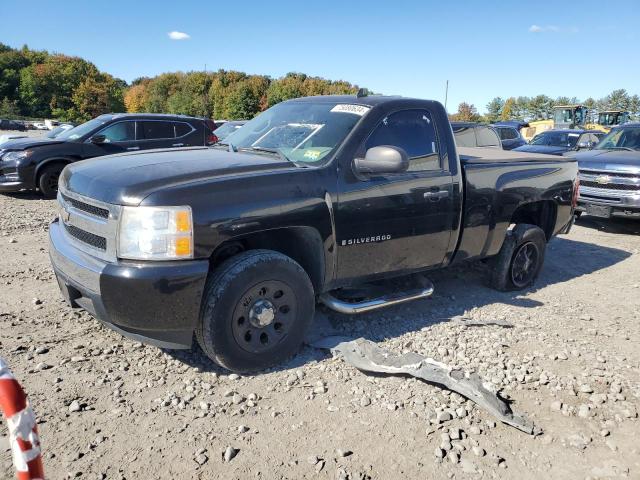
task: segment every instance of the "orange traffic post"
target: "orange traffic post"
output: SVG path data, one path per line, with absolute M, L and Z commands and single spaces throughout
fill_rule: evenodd
M 13 375 L 4 359 L 0 356 L 0 410 L 7 422 L 11 449 L 18 480 L 44 480 L 44 472 L 41 455 L 41 447 L 34 412 L 29 404 L 25 393 Z

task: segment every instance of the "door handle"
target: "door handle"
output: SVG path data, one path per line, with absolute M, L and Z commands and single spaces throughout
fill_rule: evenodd
M 139 146 L 136 146 L 132 147 L 128 147 L 127 150 L 129 151 L 133 151 L 140 150 L 140 147 Z
M 184 146 L 184 143 L 177 143 L 172 145 L 174 147 L 180 147 Z
M 445 198 L 449 196 L 449 191 L 445 190 L 440 190 L 436 191 L 429 191 L 424 193 L 423 195 L 425 199 L 428 199 L 435 202 L 435 201 L 439 201 L 441 198 Z

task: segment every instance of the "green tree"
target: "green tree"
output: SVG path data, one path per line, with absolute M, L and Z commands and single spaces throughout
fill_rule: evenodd
M 124 112 L 125 108 L 122 88 L 114 78 L 107 74 L 98 74 L 87 77 L 78 87 L 74 92 L 72 99 L 74 105 L 73 109 L 67 111 L 70 120 L 85 121 L 108 112 Z M 73 116 L 69 114 L 72 110 Z
M 466 121 L 477 122 L 481 120 L 481 117 L 478 113 L 476 108 L 473 104 L 469 104 L 465 102 L 461 102 L 458 107 L 457 113 L 452 115 L 452 120 L 459 121 Z
M 256 94 L 247 80 L 234 84 L 229 90 L 225 98 L 225 117 L 229 119 L 252 119 L 260 110 L 260 98 Z
M 16 100 L 11 100 L 7 97 L 4 97 L 0 103 L 0 117 L 5 118 L 12 119 L 18 117 L 20 113 Z
M 488 122 L 493 123 L 497 121 L 501 117 L 501 113 L 505 104 L 504 100 L 500 97 L 496 97 L 490 101 L 486 106 L 487 111 L 486 115 Z
M 549 97 L 545 95 L 538 95 L 532 98 L 529 102 L 529 114 L 532 119 L 535 120 L 547 119 L 550 118 L 553 110 L 553 105 L 554 101 Z
M 509 120 L 513 120 L 511 119 L 517 118 L 516 111 L 517 110 L 516 103 L 516 99 L 513 97 L 509 97 L 504 103 L 500 116 L 500 120 L 504 121 Z

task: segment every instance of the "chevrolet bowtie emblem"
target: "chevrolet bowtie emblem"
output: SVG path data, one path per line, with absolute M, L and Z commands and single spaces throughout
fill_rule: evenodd
M 606 184 L 610 183 L 611 179 L 612 178 L 608 175 L 600 175 L 596 177 L 595 181 L 599 184 Z

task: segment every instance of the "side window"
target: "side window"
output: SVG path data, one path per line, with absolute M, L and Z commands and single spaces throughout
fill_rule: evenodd
M 430 112 L 423 110 L 406 110 L 394 113 L 384 118 L 367 139 L 365 146 L 366 150 L 373 147 L 385 145 L 394 146 L 404 149 L 410 158 L 409 171 L 440 170 L 440 160 L 437 147 L 437 140 L 434 123 Z
M 496 132 L 492 128 L 484 126 L 479 126 L 481 127 L 476 128 L 477 144 L 478 147 L 501 147 L 501 142 Z
M 511 128 L 501 128 L 500 131 L 500 136 L 502 140 L 510 140 L 515 139 L 519 136 L 518 135 L 515 129 Z
M 134 141 L 135 139 L 135 122 L 131 121 L 116 122 L 97 133 L 105 136 L 105 143 L 112 143 Z
M 192 127 L 188 124 L 183 122 L 174 122 L 175 133 L 175 137 L 177 138 L 186 135 L 192 131 Z
M 175 137 L 173 122 L 163 121 L 143 121 L 139 123 L 142 127 L 142 135 L 138 135 L 142 139 L 148 140 L 161 139 L 171 139 Z

